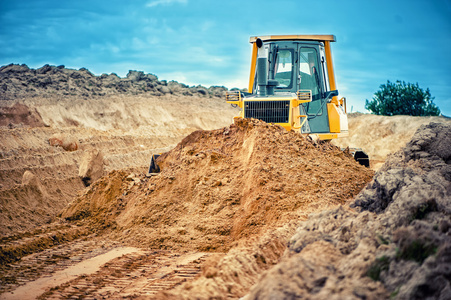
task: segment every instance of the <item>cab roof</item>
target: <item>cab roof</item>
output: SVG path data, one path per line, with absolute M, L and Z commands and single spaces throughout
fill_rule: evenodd
M 294 40 L 315 41 L 328 41 L 333 42 L 337 41 L 335 35 L 273 35 L 269 36 L 256 36 L 250 37 L 250 43 L 252 43 L 256 42 L 257 38 L 259 38 L 263 41 L 271 41 L 290 40 Z

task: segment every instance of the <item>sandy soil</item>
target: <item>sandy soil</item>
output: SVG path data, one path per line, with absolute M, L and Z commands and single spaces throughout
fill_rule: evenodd
M 78 264 L 66 264 L 67 258 L 77 257 L 77 251 L 92 232 L 81 227 L 71 227 L 57 222 L 45 225 L 55 219 L 59 211 L 86 188 L 80 174 L 87 153 L 101 151 L 103 175 L 115 170 L 145 174 L 152 154 L 166 151 L 174 147 L 183 137 L 195 130 L 220 128 L 229 124 L 238 111 L 216 98 L 167 96 L 116 96 L 90 100 L 74 98 L 66 99 L 32 98 L 1 102 L 1 124 L 0 131 L 1 137 L 0 184 L 2 253 L 1 257 L 2 291 L 22 286 L 17 292 L 26 291 L 28 297 L 36 297 L 47 288 L 61 284 L 39 284 L 49 276 L 75 268 Z M 86 248 L 99 255 L 107 248 L 102 243 L 97 246 L 93 245 Z M 51 252 L 43 257 L 31 258 L 42 250 Z M 19 264 L 11 269 L 9 263 L 19 260 Z M 68 249 L 60 250 L 58 245 L 67 245 Z M 31 280 L 34 284 L 23 287 Z
M 372 168 L 378 170 L 389 154 L 403 147 L 420 125 L 433 121 L 449 125 L 450 120 L 442 118 L 388 117 L 354 114 L 349 117 L 351 137 L 328 144 L 318 143 L 275 126 L 256 121 L 243 121 L 232 125 L 231 118 L 239 112 L 217 97 L 185 96 L 164 93 L 160 95 L 111 95 L 93 98 L 79 97 L 36 97 L 1 101 L 0 109 L 0 298 L 5 299 L 26 289 L 28 297 L 45 299 L 92 298 L 190 299 L 195 295 L 200 299 L 235 299 L 245 296 L 267 271 L 284 259 L 288 244 L 298 226 L 311 214 L 340 208 L 352 214 L 348 205 L 372 178 L 375 172 L 359 165 L 334 145 L 364 148 L 373 161 Z M 75 275 L 65 282 L 49 281 L 92 261 L 123 247 L 136 247 L 140 250 L 93 264 L 97 269 L 89 274 Z M 145 177 L 150 158 L 153 153 L 166 153 L 159 158 L 163 170 L 158 176 Z M 318 243 L 327 254 L 323 261 L 339 260 L 343 257 L 327 244 Z M 374 297 L 388 294 L 380 283 L 373 283 Z M 302 255 L 328 270 L 308 249 Z
M 162 155 L 158 160 L 162 171 L 159 175 L 149 178 L 142 176 L 130 177 L 126 172 L 113 172 L 97 182 L 63 211 L 62 218 L 81 222 L 97 228 L 111 228 L 120 235 L 124 231 L 124 240 L 128 243 L 171 249 L 194 249 L 202 251 L 227 251 L 233 242 L 301 218 L 306 218 L 308 212 L 320 207 L 324 208 L 344 203 L 358 193 L 372 177 L 373 172 L 360 165 L 337 148 L 326 143 L 318 144 L 296 133 L 286 131 L 282 127 L 255 120 L 242 120 L 225 128 L 209 131 L 196 131 L 186 137 L 172 150 Z
M 148 166 L 152 154 L 166 151 L 175 146 L 181 139 L 194 130 L 219 128 L 229 124 L 236 111 L 221 100 L 212 98 L 161 96 L 163 97 L 132 97 L 124 96 L 89 101 L 81 99 L 50 99 L 44 98 L 2 102 L 2 109 L 9 118 L 6 122 L 10 126 L 0 126 L 0 196 L 2 210 L 0 226 L 0 235 L 7 235 L 18 230 L 27 230 L 50 221 L 84 186 L 79 174 L 83 159 L 87 152 L 95 150 L 100 151 L 103 157 L 102 167 L 103 175 L 112 170 L 128 169 L 143 173 Z M 25 119 L 16 117 L 17 114 L 24 115 L 26 106 L 39 120 L 33 119 L 28 124 Z M 24 181 L 25 171 L 31 172 L 35 179 Z M 16 114 L 11 114 L 11 107 L 19 107 L 20 111 L 15 110 Z
M 122 247 L 120 248 L 116 248 L 108 252 L 83 261 L 65 269 L 54 273 L 48 277 L 42 277 L 37 280 L 29 282 L 26 284 L 18 288 L 12 292 L 1 295 L 1 299 L 21 299 L 26 300 L 31 299 L 35 299 L 37 295 L 43 294 L 47 290 L 53 287 L 65 284 L 65 283 L 83 275 L 89 275 L 98 271 L 102 265 L 120 256 L 140 251 L 139 249 L 128 247 Z
M 375 170 L 380 168 L 389 154 L 399 150 L 409 141 L 420 126 L 435 122 L 447 124 L 451 124 L 451 118 L 441 117 L 423 117 L 401 116 L 380 116 L 368 114 L 353 113 L 348 115 L 349 129 L 349 136 L 344 138 L 336 139 L 332 143 L 340 147 L 360 148 L 369 155 L 371 167 Z

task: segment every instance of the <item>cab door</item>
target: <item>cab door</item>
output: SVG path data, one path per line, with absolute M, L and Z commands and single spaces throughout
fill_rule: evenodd
M 307 113 L 308 121 L 311 133 L 329 133 L 329 123 L 327 113 L 326 99 L 323 98 L 324 92 L 326 88 L 324 77 L 324 70 L 322 67 L 322 56 L 320 52 L 319 45 L 309 44 L 300 44 L 298 51 L 298 64 L 299 68 L 298 77 L 299 90 L 312 90 L 312 101 L 303 105 Z

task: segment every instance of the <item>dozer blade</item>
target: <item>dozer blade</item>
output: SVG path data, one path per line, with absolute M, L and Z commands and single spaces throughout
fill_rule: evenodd
M 160 154 L 153 154 L 151 160 L 148 172 L 148 176 L 149 174 L 150 176 L 158 174 L 160 171 L 160 169 L 156 161 Z
M 369 156 L 360 148 L 352 148 L 346 147 L 348 148 L 341 148 L 341 150 L 347 153 L 352 155 L 355 160 L 361 165 L 365 166 L 366 167 L 370 167 L 370 165 Z
M 370 164 L 369 157 L 363 150 L 357 149 L 354 154 L 354 159 L 360 164 L 366 167 L 370 167 Z

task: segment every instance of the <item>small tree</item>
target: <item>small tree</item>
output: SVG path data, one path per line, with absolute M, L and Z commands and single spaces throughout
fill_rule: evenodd
M 366 100 L 365 108 L 377 115 L 400 115 L 423 116 L 436 116 L 440 115 L 440 110 L 433 102 L 434 97 L 432 97 L 428 88 L 424 91 L 419 87 L 418 83 L 414 84 L 402 82 L 398 80 L 395 84 L 387 80 L 387 84 L 380 85 L 380 90 L 375 93 L 372 101 Z

